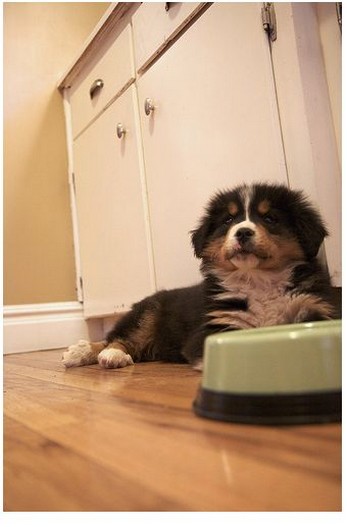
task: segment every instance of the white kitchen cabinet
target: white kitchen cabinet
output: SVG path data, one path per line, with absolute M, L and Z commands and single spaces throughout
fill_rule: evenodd
M 135 88 L 132 86 L 107 109 L 74 143 L 74 167 L 78 222 L 79 242 L 84 299 L 84 311 L 86 316 L 100 316 L 128 309 L 131 303 L 155 290 L 151 270 L 151 253 L 146 216 L 146 210 L 137 133 Z M 117 135 L 117 124 L 121 124 L 125 130 L 125 134 Z
M 330 19 L 329 26 L 318 26 L 316 13 L 323 22 L 325 10 L 312 3 L 275 3 L 278 16 L 277 39 L 271 44 L 261 22 L 263 3 L 171 3 L 167 12 L 164 3 L 117 3 L 112 5 L 73 66 L 58 85 L 63 94 L 66 117 L 78 281 L 83 280 L 82 297 L 86 317 L 106 316 L 128 308 L 131 303 L 159 289 L 185 286 L 200 280 L 199 263 L 194 257 L 189 232 L 195 227 L 207 201 L 216 190 L 252 182 L 277 182 L 304 189 L 321 210 L 332 233 L 325 246 L 328 265 L 336 286 L 341 285 L 340 199 L 341 175 L 338 158 L 337 135 L 339 102 L 334 94 L 338 92 L 338 64 L 334 59 L 329 67 L 327 62 L 339 45 L 339 35 L 328 36 L 337 29 Z M 90 86 L 100 77 L 105 85 L 90 99 Z M 122 123 L 127 133 L 117 137 L 117 123 Z M 320 46 L 321 34 L 326 41 Z
M 72 109 L 72 125 L 73 137 L 75 137 L 108 105 L 111 100 L 117 97 L 127 86 L 133 82 L 135 78 L 135 74 L 133 58 L 132 33 L 130 24 L 127 24 L 108 49 L 85 76 L 73 85 L 70 91 L 70 102 Z
M 254 3 L 218 3 L 210 7 L 202 16 L 138 81 L 144 151 L 157 283 L 158 288 L 168 288 L 190 284 L 200 279 L 199 268 L 191 247 L 189 231 L 195 227 L 210 196 L 217 190 L 255 181 L 288 183 L 285 164 L 268 40 L 260 23 L 261 5 Z M 145 115 L 144 104 L 147 97 L 153 101 L 154 109 L 149 115 Z

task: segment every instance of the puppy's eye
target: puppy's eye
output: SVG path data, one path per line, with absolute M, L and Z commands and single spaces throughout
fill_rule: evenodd
M 225 224 L 228 225 L 232 224 L 235 218 L 234 217 L 230 215 L 230 216 L 227 217 L 224 221 Z
M 268 224 L 271 225 L 277 224 L 279 220 L 278 219 L 274 214 L 270 214 L 270 213 L 263 216 L 263 221 Z

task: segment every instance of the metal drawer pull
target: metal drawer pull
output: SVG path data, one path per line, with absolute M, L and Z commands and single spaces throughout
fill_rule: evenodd
M 97 93 L 103 88 L 104 84 L 103 80 L 102 79 L 98 79 L 94 81 L 91 87 L 89 93 L 90 93 L 90 97 L 92 100 L 95 95 Z
M 148 98 L 146 98 L 144 103 L 144 107 L 145 113 L 147 116 L 151 114 L 151 112 L 153 112 L 155 108 L 154 104 L 152 99 Z
M 123 139 L 121 138 L 124 137 L 126 133 L 126 129 L 124 127 L 122 123 L 118 123 L 117 126 L 116 131 L 117 129 L 117 135 L 119 139 Z

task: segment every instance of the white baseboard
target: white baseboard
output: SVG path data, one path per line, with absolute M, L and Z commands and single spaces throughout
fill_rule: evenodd
M 11 306 L 3 306 L 3 332 L 4 352 L 5 354 L 61 348 L 65 347 L 81 339 L 89 339 L 88 325 L 83 315 L 83 306 L 78 302 L 65 302 L 63 303 L 39 304 Z

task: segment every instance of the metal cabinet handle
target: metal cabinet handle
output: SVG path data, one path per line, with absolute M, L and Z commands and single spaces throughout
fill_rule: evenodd
M 124 137 L 126 133 L 126 129 L 124 127 L 122 123 L 118 123 L 117 125 L 116 132 L 117 130 L 117 135 L 119 139 L 123 139 L 121 138 Z
M 91 87 L 89 92 L 91 100 L 92 100 L 96 93 L 97 93 L 103 88 L 104 84 L 104 83 L 102 79 L 98 79 L 94 81 Z
M 152 99 L 148 98 L 146 98 L 144 104 L 144 105 L 145 114 L 148 116 L 154 111 L 155 107 Z

